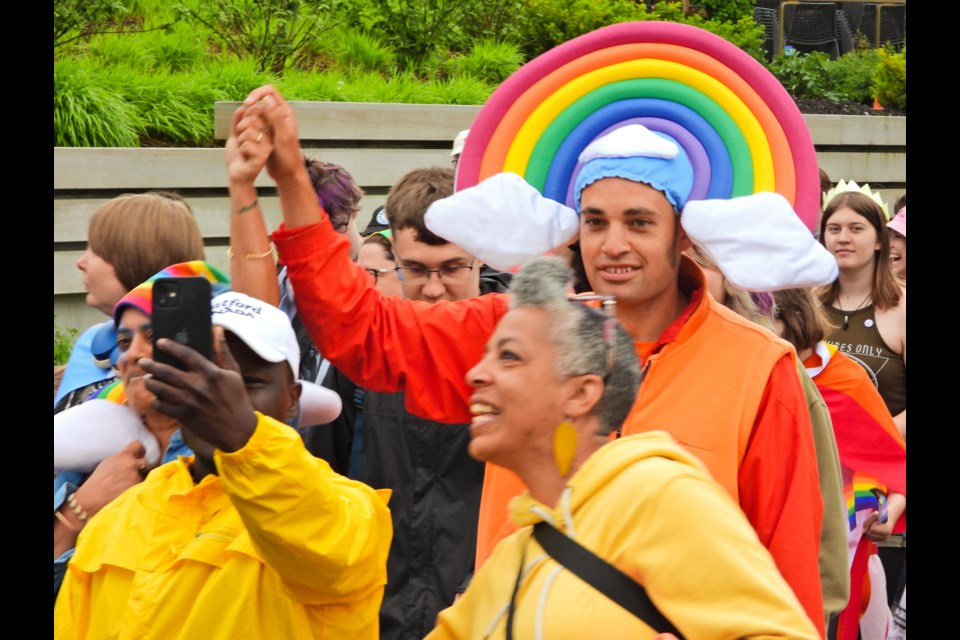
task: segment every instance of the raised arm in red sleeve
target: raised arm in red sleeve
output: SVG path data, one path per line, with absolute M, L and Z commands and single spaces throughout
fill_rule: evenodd
M 507 297 L 502 294 L 490 294 L 462 301 L 431 304 L 382 296 L 365 270 L 350 260 L 348 239 L 334 231 L 325 215 L 320 223 L 291 229 L 280 228 L 272 235 L 282 263 L 287 266 L 301 318 L 320 352 L 355 383 L 372 390 L 386 392 L 405 391 L 407 411 L 424 418 L 450 423 L 466 423 L 470 421 L 468 402 L 469 388 L 465 382 L 465 373 L 481 359 L 487 341 L 499 319 L 507 311 Z

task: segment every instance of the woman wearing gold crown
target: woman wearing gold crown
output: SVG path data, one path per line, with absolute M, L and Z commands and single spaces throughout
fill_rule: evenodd
M 825 341 L 831 344 L 864 367 L 878 390 L 902 435 L 906 440 L 906 288 L 891 272 L 889 264 L 890 245 L 887 224 L 889 216 L 885 202 L 868 187 L 842 181 L 824 196 L 825 207 L 820 226 L 820 240 L 837 259 L 839 274 L 837 281 L 819 291 L 819 298 L 834 328 Z M 889 539 L 879 553 L 887 574 L 888 600 L 892 599 L 905 563 L 905 538 L 898 534 L 889 537 L 893 522 L 873 526 L 879 540 Z
M 841 182 L 824 196 L 825 207 L 820 227 L 820 241 L 836 257 L 840 275 L 834 283 L 820 291 L 819 298 L 835 328 L 827 340 L 865 367 L 878 389 L 902 434 L 906 439 L 906 287 L 895 279 L 889 267 L 890 246 L 887 225 L 887 205 L 866 185 L 860 187 L 854 182 Z

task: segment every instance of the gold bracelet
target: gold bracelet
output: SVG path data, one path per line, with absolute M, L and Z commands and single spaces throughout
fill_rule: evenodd
M 55 517 L 59 520 L 70 530 L 75 533 L 79 533 L 81 531 L 70 523 L 68 519 L 64 515 L 58 511 L 54 512 Z
M 250 260 L 263 258 L 269 256 L 274 252 L 276 248 L 272 240 L 269 243 L 269 248 L 265 251 L 261 253 L 248 253 L 242 258 L 245 260 Z M 231 260 L 235 255 L 231 246 L 228 246 L 227 251 L 227 255 Z
M 255 208 L 258 206 L 258 200 L 256 197 L 250 204 L 240 207 L 237 211 L 237 215 L 242 214 Z
M 89 517 L 85 510 L 81 507 L 77 501 L 75 496 L 76 492 L 70 494 L 67 498 L 67 504 L 73 511 L 81 522 L 85 522 Z

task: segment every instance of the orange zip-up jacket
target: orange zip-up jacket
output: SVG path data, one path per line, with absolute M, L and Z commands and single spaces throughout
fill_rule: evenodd
M 691 260 L 683 258 L 679 285 L 691 296 L 691 304 L 664 333 L 654 350 L 636 403 L 622 431 L 627 434 L 664 429 L 706 464 L 712 475 L 737 500 L 810 617 L 823 636 L 823 607 L 817 561 L 822 515 L 815 450 L 805 398 L 797 376 L 795 355 L 792 346 L 723 307 L 706 294 L 703 272 Z M 507 297 L 497 293 L 462 301 L 431 304 L 380 296 L 363 269 L 349 261 L 349 241 L 334 232 L 326 217 L 320 223 L 289 230 L 281 226 L 272 236 L 295 290 L 300 314 L 319 351 L 355 383 L 381 391 L 406 390 L 407 409 L 418 416 L 448 422 L 469 422 L 469 390 L 464 374 L 481 359 L 485 344 L 507 307 Z M 477 567 L 510 530 L 507 502 L 525 489 L 517 477 L 503 468 L 487 464 L 479 517 Z M 704 535 L 709 535 L 710 523 L 704 522 Z

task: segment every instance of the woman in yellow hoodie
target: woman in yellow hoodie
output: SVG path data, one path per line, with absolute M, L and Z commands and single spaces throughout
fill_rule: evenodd
M 655 638 L 659 632 L 585 582 L 547 554 L 533 536 L 533 525 L 544 521 L 607 561 L 645 588 L 653 604 L 687 638 L 818 638 L 817 632 L 736 503 L 708 475 L 703 466 L 664 432 L 655 431 L 610 441 L 606 436 L 620 425 L 634 402 L 640 374 L 631 339 L 613 317 L 568 299 L 568 270 L 559 258 L 539 258 L 529 262 L 513 281 L 511 307 L 488 342 L 484 358 L 466 375 L 473 392 L 470 454 L 513 471 L 530 489 L 511 503 L 511 516 L 522 528 L 499 544 L 459 601 L 439 614 L 436 627 L 427 638 L 508 638 L 518 638 Z

